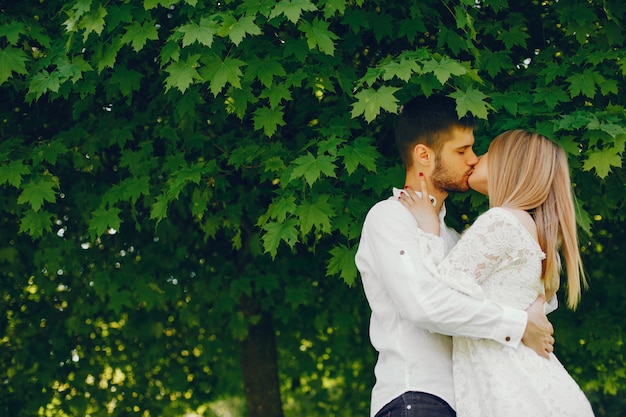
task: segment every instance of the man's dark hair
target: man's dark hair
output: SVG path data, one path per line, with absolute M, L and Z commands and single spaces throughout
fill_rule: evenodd
M 476 125 L 475 119 L 469 114 L 459 119 L 456 109 L 456 101 L 450 97 L 433 95 L 429 97 L 416 97 L 401 107 L 395 128 L 395 140 L 402 160 L 407 169 L 412 165 L 411 153 L 414 147 L 420 142 L 438 153 L 449 138 L 449 134 L 453 127 L 468 128 L 474 129 Z

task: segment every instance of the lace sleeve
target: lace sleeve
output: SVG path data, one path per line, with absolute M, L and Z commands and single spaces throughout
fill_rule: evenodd
M 511 243 L 519 240 L 519 230 L 509 215 L 499 210 L 491 209 L 479 217 L 476 221 L 462 236 L 460 240 L 447 256 L 438 266 L 438 274 L 440 278 L 454 288 L 478 298 L 486 298 L 479 284 L 487 278 L 503 257 L 509 251 Z

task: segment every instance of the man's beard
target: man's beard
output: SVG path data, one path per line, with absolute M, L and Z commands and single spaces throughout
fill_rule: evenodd
M 464 175 L 462 178 L 454 178 L 447 166 L 444 166 L 439 156 L 437 156 L 435 160 L 435 167 L 431 176 L 431 178 L 433 185 L 437 190 L 449 193 L 450 192 L 466 192 L 470 189 Z

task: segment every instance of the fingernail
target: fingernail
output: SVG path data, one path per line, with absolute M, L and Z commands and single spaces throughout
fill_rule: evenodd
M 419 176 L 422 177 L 423 175 L 422 171 L 421 173 L 420 171 Z
M 405 184 L 404 189 L 408 189 L 409 187 L 410 186 L 406 185 Z

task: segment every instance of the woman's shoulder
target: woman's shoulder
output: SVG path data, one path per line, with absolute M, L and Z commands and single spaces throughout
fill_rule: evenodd
M 515 208 L 507 207 L 492 207 L 484 214 L 488 217 L 493 218 L 498 218 L 507 217 L 510 219 L 514 218 L 518 221 L 516 223 L 520 225 L 528 231 L 528 232 L 534 239 L 536 242 L 538 239 L 537 230 L 535 222 L 533 218 L 530 213 L 524 210 Z

